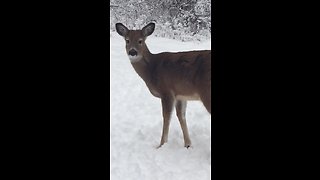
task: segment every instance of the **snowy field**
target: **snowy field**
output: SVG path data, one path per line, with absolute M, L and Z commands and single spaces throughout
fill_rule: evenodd
M 124 39 L 115 32 L 111 32 L 110 35 L 111 40 L 110 44 L 111 58 L 110 56 L 111 79 L 111 152 L 111 180 L 211 180 L 211 116 L 206 110 L 200 101 L 189 101 L 187 107 L 187 112 L 186 116 L 192 145 L 189 149 L 185 148 L 181 129 L 177 118 L 174 111 L 172 115 L 168 139 L 168 142 L 159 149 L 155 148 L 159 145 L 162 131 L 162 119 L 160 99 L 153 97 L 150 93 L 142 79 L 137 75 L 130 63 L 125 51 L 125 44 Z M 173 52 L 178 51 L 211 49 L 211 43 L 209 38 L 207 42 L 181 42 L 169 39 L 153 37 L 152 34 L 146 41 L 150 51 L 153 53 L 158 53 L 164 51 L 169 51 Z

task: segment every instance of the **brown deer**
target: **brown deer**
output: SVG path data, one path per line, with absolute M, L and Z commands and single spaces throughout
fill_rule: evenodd
M 139 76 L 144 80 L 152 95 L 161 99 L 163 119 L 163 128 L 161 140 L 159 147 L 161 147 L 168 139 L 168 135 L 171 113 L 175 104 L 176 109 L 176 114 L 179 120 L 183 134 L 185 146 L 187 148 L 191 146 L 191 141 L 189 135 L 185 116 L 187 100 L 201 100 L 209 113 L 211 114 L 211 50 L 193 51 L 172 53 L 168 52 L 164 52 L 157 54 L 153 54 L 149 51 L 145 42 L 146 38 L 154 32 L 155 27 L 155 23 L 150 23 L 140 30 L 130 30 L 121 23 L 116 23 L 116 30 L 119 35 L 123 36 L 126 42 L 126 51 L 133 67 Z

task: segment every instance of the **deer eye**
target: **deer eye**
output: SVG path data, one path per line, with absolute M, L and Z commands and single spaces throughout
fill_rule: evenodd
M 142 44 L 142 40 L 139 40 L 138 43 L 141 44 Z
M 126 43 L 129 44 L 129 40 L 127 39 L 126 38 Z

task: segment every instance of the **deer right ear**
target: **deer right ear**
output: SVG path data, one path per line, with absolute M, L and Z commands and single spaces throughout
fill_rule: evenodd
M 121 23 L 116 23 L 116 30 L 118 34 L 122 36 L 126 36 L 129 30 L 128 29 L 128 28 Z

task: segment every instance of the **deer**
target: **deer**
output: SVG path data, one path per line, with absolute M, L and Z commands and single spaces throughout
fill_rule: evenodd
M 191 142 L 186 121 L 186 113 L 187 101 L 194 100 L 200 100 L 203 104 L 208 112 L 211 114 L 211 50 L 203 50 L 179 52 L 164 52 L 156 54 L 152 54 L 149 50 L 145 42 L 147 37 L 153 33 L 155 29 L 155 23 L 150 23 L 138 30 L 129 30 L 126 26 L 121 23 L 116 23 L 116 32 L 125 39 L 125 48 L 131 64 L 138 75 L 142 78 L 150 92 L 154 96 L 161 99 L 163 122 L 162 133 L 159 148 L 168 141 L 168 135 L 171 115 L 174 107 L 175 106 L 177 116 L 182 130 L 184 141 L 184 147 L 188 148 L 191 147 Z

